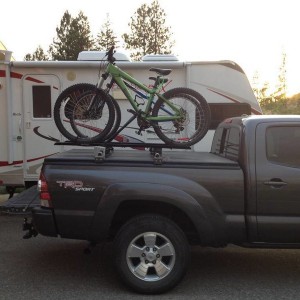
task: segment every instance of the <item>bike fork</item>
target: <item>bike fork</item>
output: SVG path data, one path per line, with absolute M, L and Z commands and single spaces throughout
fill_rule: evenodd
M 87 109 L 87 111 L 89 111 L 96 106 L 96 109 L 103 108 L 104 104 L 105 101 L 101 101 L 100 105 L 98 106 L 97 106 L 98 104 L 96 99 L 96 95 L 94 95 Z M 109 75 L 105 73 L 104 75 L 103 73 L 100 79 L 97 83 L 96 86 L 96 90 L 98 89 L 102 89 L 102 87 L 104 83 L 108 76 Z M 107 84 L 107 88 L 105 92 L 108 94 L 110 89 L 112 86 L 114 82 L 113 78 L 109 84 Z

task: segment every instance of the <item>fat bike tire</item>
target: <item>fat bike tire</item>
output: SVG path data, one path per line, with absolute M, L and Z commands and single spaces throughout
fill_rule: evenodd
M 98 89 L 92 91 L 88 91 L 82 94 L 77 100 L 73 108 L 72 114 L 70 118 L 71 127 L 77 136 L 74 142 L 81 144 L 85 144 L 100 143 L 105 141 L 108 136 L 112 131 L 115 124 L 115 108 L 117 104 L 112 100 L 113 98 L 107 94 L 104 90 Z M 92 102 L 96 103 L 94 104 L 95 108 L 90 107 Z
M 85 92 L 90 91 L 96 91 L 96 86 L 92 84 L 86 83 L 79 83 L 81 84 L 76 84 L 69 87 L 62 92 L 58 97 L 55 103 L 53 115 L 54 115 L 54 120 L 57 127 L 61 134 L 66 138 L 71 141 L 76 141 L 78 135 L 74 132 L 70 123 L 70 118 L 72 114 L 74 107 L 81 95 Z
M 210 109 L 208 104 L 204 97 L 199 93 L 191 89 L 181 87 L 172 89 L 163 94 L 162 96 L 178 108 L 183 114 L 183 118 L 179 120 L 165 121 L 156 121 L 152 122 L 154 130 L 158 137 L 168 145 L 173 146 L 190 146 L 200 141 L 206 134 L 209 128 L 211 117 Z M 170 116 L 174 114 L 173 110 L 161 99 L 158 99 L 153 108 L 152 115 L 154 117 L 163 117 Z
M 119 105 L 117 101 L 111 95 L 107 94 L 107 95 L 113 104 L 114 106 L 114 117 L 115 115 L 114 123 L 109 133 L 106 135 L 105 140 L 106 141 L 110 141 L 114 139 L 115 137 L 115 135 L 120 126 L 121 120 L 121 110 Z

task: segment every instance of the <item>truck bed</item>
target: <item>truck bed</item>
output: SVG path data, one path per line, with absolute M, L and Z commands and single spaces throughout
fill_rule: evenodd
M 223 157 L 211 153 L 203 152 L 168 150 L 163 150 L 157 149 L 151 152 L 146 150 L 114 150 L 108 151 L 105 155 L 105 149 L 101 148 L 92 149 L 74 149 L 53 155 L 45 159 L 45 164 L 72 165 L 91 165 L 100 164 L 106 166 L 125 166 L 140 167 L 155 166 L 161 168 L 188 168 L 192 169 L 199 168 L 204 168 L 208 169 L 213 168 L 239 168 L 238 163 Z M 0 211 L 6 213 L 13 214 L 28 213 L 33 208 L 40 205 L 39 196 L 36 186 L 35 186 L 9 199 L 0 206 Z M 100 151 L 104 151 L 103 155 L 98 156 Z

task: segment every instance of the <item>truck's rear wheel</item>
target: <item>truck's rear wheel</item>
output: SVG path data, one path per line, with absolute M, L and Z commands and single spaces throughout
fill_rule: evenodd
M 114 242 L 115 258 L 116 267 L 123 281 L 130 287 L 138 292 L 146 294 L 155 294 L 164 292 L 172 288 L 177 285 L 184 275 L 188 265 L 190 254 L 189 246 L 186 237 L 180 228 L 172 221 L 164 217 L 156 215 L 142 215 L 131 220 L 123 226 L 117 235 Z

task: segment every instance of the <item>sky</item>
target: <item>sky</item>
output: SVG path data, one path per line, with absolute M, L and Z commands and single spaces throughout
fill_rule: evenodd
M 172 37 L 175 41 L 174 53 L 182 60 L 189 61 L 201 61 L 232 60 L 240 65 L 252 84 L 254 73 L 258 73 L 260 83 L 269 82 L 271 86 L 276 84 L 284 52 L 286 56 L 286 73 L 288 92 L 292 94 L 300 92 L 300 38 L 299 31 L 300 27 L 298 2 L 294 0 L 188 0 L 181 1 L 167 0 L 159 0 L 160 5 L 166 14 L 166 25 L 171 26 Z M 105 21 L 108 13 L 114 31 L 120 37 L 124 32 L 130 33 L 128 23 L 136 11 L 143 3 L 150 4 L 153 0 L 115 0 L 111 1 L 91 0 L 80 1 L 76 0 L 45 1 L 37 0 L 28 0 L 23 1 L 13 0 L 1 3 L 1 16 L 0 39 L 9 50 L 13 51 L 13 55 L 16 60 L 22 60 L 27 53 L 33 53 L 40 44 L 46 51 L 56 35 L 56 29 L 66 9 L 76 18 L 80 10 L 88 17 L 92 33 L 96 37 Z

